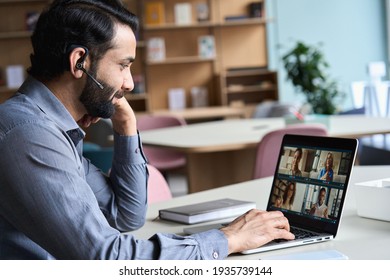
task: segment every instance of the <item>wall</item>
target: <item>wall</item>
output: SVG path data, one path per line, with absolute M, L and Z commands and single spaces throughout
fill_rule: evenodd
M 268 27 L 268 34 L 269 68 L 278 71 L 279 79 L 279 97 L 282 102 L 289 102 L 304 101 L 303 96 L 296 93 L 290 83 L 285 80 L 285 73 L 280 58 L 285 53 L 292 47 L 295 41 L 300 40 L 309 44 L 323 43 L 325 58 L 330 65 L 329 72 L 330 76 L 340 81 L 341 88 L 348 94 L 341 106 L 341 109 L 348 109 L 353 106 L 350 87 L 352 81 L 366 80 L 368 78 L 366 70 L 368 62 L 375 61 L 388 61 L 387 52 L 386 20 L 385 9 L 385 0 L 266 0 L 267 16 L 274 19 Z

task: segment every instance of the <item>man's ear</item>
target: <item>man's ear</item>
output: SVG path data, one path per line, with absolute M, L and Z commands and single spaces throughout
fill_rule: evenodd
M 68 57 L 69 61 L 70 69 L 69 69 L 72 74 L 73 75 L 78 78 L 81 78 L 83 74 L 84 64 L 85 61 L 88 55 L 88 49 L 82 46 L 75 46 L 69 53 Z

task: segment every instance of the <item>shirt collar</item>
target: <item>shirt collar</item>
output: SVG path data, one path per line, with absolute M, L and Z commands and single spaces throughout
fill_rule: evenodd
M 70 114 L 69 112 L 56 96 L 41 82 L 30 76 L 29 76 L 19 89 L 19 92 L 29 97 L 40 109 L 43 112 L 62 129 L 65 131 L 78 130 L 82 133 L 82 137 L 84 137 L 85 133 L 82 129 L 80 129 L 77 123 Z

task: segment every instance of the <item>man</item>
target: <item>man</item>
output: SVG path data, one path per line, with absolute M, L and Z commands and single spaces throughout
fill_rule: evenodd
M 328 218 L 328 208 L 326 204 L 325 206 L 326 190 L 325 188 L 321 188 L 318 196 L 318 200 L 317 203 L 313 204 L 311 210 L 310 209 L 310 214 L 318 217 L 324 218 Z
M 303 152 L 301 148 L 297 148 L 294 153 L 293 159 L 291 164 L 291 168 L 289 171 L 289 175 L 298 176 L 302 176 L 302 173 L 300 169 L 299 168 L 299 164 L 302 157 L 302 154 Z
M 134 236 L 120 234 L 141 227 L 145 220 L 147 193 L 147 168 L 136 126 L 136 119 L 133 111 L 123 95 L 134 87 L 130 67 L 135 58 L 137 18 L 122 7 L 119 1 L 73 0 L 56 0 L 40 17 L 32 37 L 33 51 L 28 77 L 15 96 L 0 106 L 0 151 L 2 158 L 0 165 L 0 259 L 221 259 L 232 253 L 260 246 L 276 238 L 293 239 L 288 222 L 281 212 L 250 211 L 225 228 L 184 237 L 170 234 L 156 234 L 148 240 L 137 240 Z M 111 171 L 108 177 L 81 156 L 84 133 L 78 126 L 87 127 L 100 118 L 111 118 L 114 132 L 114 157 Z

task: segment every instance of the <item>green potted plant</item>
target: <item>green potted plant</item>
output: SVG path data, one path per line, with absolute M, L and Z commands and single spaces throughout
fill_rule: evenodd
M 344 93 L 339 90 L 338 83 L 326 74 L 326 69 L 330 67 L 326 61 L 325 61 L 323 53 L 319 47 L 308 45 L 298 41 L 295 46 L 282 57 L 283 64 L 287 73 L 287 79 L 290 80 L 298 92 L 305 94 L 306 100 L 311 107 L 314 114 L 322 114 L 329 115 L 334 114 L 337 110 L 336 102 L 339 102 L 338 97 L 343 97 Z

